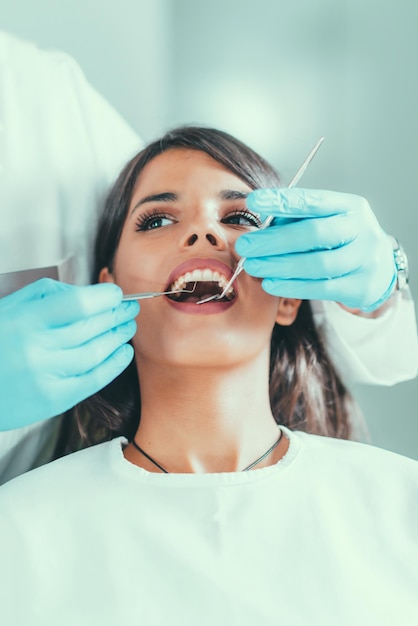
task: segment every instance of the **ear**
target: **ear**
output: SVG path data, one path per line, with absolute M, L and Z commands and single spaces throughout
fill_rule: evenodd
M 276 319 L 276 323 L 283 326 L 290 326 L 295 321 L 299 308 L 301 304 L 302 300 L 290 298 L 284 298 L 280 297 L 279 302 L 278 313 Z
M 112 274 L 107 267 L 103 268 L 102 268 L 99 274 L 99 283 L 110 282 L 115 284 L 115 280 Z

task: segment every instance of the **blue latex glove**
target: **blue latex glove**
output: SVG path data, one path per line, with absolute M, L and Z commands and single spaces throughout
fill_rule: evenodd
M 236 249 L 239 255 L 247 257 L 243 268 L 252 276 L 263 278 L 262 285 L 266 292 L 279 296 L 305 299 L 337 301 L 349 307 L 367 312 L 376 309 L 391 295 L 396 283 L 396 272 L 391 241 L 379 224 L 367 201 L 363 198 L 355 195 L 328 191 L 283 188 L 254 190 L 246 199 L 249 210 L 260 214 L 263 221 L 268 215 L 276 216 L 271 226 L 265 230 L 244 234 L 236 241 Z
M 0 431 L 21 427 L 60 414 L 105 386 L 124 370 L 133 358 L 133 347 L 125 344 L 136 332 L 136 323 L 133 318 L 140 312 L 138 302 L 122 303 L 122 290 L 111 283 L 81 287 L 72 286 L 49 279 L 42 279 L 0 300 Z

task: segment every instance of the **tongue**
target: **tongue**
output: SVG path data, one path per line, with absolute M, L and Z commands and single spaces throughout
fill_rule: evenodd
M 216 294 L 220 294 L 221 290 L 219 284 L 213 281 L 189 283 L 188 282 L 185 288 L 188 292 L 193 290 L 193 293 L 186 293 L 184 292 L 171 297 L 180 302 L 189 302 L 193 303 L 203 299 L 208 298 Z
M 187 295 L 186 297 L 182 297 L 179 301 L 181 302 L 190 303 L 195 303 L 201 300 L 211 297 L 214 294 L 208 293 L 204 293 L 200 296 L 192 295 Z

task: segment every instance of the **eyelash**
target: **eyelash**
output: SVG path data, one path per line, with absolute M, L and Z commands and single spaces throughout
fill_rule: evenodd
M 151 210 L 145 211 L 137 218 L 135 223 L 137 231 L 146 231 L 155 229 L 159 228 L 158 226 L 153 228 L 151 226 L 152 223 L 159 219 L 170 219 L 174 221 L 176 220 L 172 215 L 153 209 Z
M 137 231 L 147 231 L 161 228 L 161 226 L 152 227 L 152 223 L 157 220 L 168 219 L 176 221 L 172 215 L 160 211 L 156 209 L 146 211 L 137 217 L 135 224 Z M 236 210 L 223 217 L 221 221 L 228 224 L 227 220 L 235 217 L 244 218 L 250 222 L 250 226 L 258 228 L 263 224 L 257 216 L 246 209 L 241 210 Z M 239 226 L 243 226 L 246 224 L 234 224 Z
M 245 218 L 250 222 L 252 227 L 260 228 L 263 222 L 257 216 L 246 209 L 242 210 L 236 210 L 224 217 L 222 221 L 225 222 L 228 218 L 235 217 L 241 217 Z

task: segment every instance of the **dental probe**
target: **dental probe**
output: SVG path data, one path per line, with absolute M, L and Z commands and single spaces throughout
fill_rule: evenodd
M 321 137 L 317 142 L 302 164 L 286 188 L 293 188 L 299 181 L 322 144 L 325 137 Z M 246 257 L 241 257 L 232 276 L 220 294 L 217 294 L 196 302 L 196 304 L 203 304 L 215 300 L 223 298 L 238 276 L 244 268 L 244 264 L 246 260 Z M 274 218 L 274 215 L 268 216 L 258 230 L 264 230 L 270 225 Z
M 123 296 L 122 301 L 124 302 L 129 301 L 147 299 L 167 295 L 182 293 L 193 293 L 196 286 L 196 281 L 193 286 L 193 289 L 189 290 L 185 289 L 179 289 L 170 291 L 160 292 L 145 292 L 133 294 L 127 294 Z

